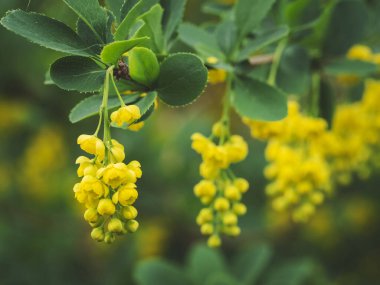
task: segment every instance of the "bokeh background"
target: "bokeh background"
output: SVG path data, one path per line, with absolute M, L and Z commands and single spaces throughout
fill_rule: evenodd
M 84 95 L 62 91 L 55 87 L 43 85 L 44 75 L 50 64 L 59 54 L 32 44 L 0 27 L 0 80 L 0 284 L 134 284 L 133 273 L 141 260 L 154 257 L 161 257 L 180 265 L 186 264 L 186 257 L 193 246 L 204 241 L 195 222 L 195 217 L 200 208 L 199 201 L 193 196 L 192 187 L 199 180 L 198 169 L 200 159 L 190 148 L 190 136 L 196 130 L 208 134 L 212 124 L 219 117 L 221 87 L 212 87 L 194 104 L 184 109 L 174 109 L 161 105 L 142 131 L 137 133 L 114 131 L 114 136 L 125 145 L 128 160 L 138 159 L 143 165 L 143 178 L 139 184 L 140 196 L 136 205 L 139 210 L 140 230 L 135 234 L 121 238 L 111 245 L 98 244 L 89 237 L 90 229 L 82 217 L 83 210 L 74 199 L 72 187 L 76 180 L 75 158 L 81 153 L 75 141 L 79 134 L 93 132 L 97 119 L 89 119 L 76 125 L 70 124 L 67 117 L 70 110 Z M 349 186 L 338 189 L 336 196 L 328 200 L 309 223 L 298 225 L 291 223 L 286 215 L 278 215 L 271 209 L 264 192 L 265 182 L 262 172 L 265 162 L 263 152 L 265 145 L 250 138 L 248 129 L 235 117 L 234 131 L 243 135 L 250 143 L 250 154 L 247 160 L 235 167 L 236 172 L 249 180 L 252 186 L 245 198 L 249 213 L 241 219 L 242 235 L 235 239 L 227 239 L 220 253 L 228 260 L 251 247 L 264 243 L 273 249 L 272 263 L 265 274 L 270 274 L 271 268 L 297 260 L 311 261 L 324 281 L 317 284 L 380 284 L 380 249 L 379 245 L 380 225 L 379 219 L 380 181 L 378 174 L 365 181 L 356 180 Z M 1 0 L 0 5 L 0 16 L 10 9 L 21 8 L 44 13 L 74 26 L 75 18 L 62 1 L 40 0 Z M 206 15 L 199 13 L 201 1 L 190 0 L 187 6 L 186 20 L 197 22 L 207 20 Z

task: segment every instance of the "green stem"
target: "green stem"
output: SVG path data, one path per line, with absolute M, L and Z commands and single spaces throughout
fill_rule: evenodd
M 227 76 L 226 84 L 226 88 L 223 101 L 223 111 L 221 121 L 223 125 L 226 129 L 227 133 L 222 136 L 220 140 L 220 144 L 223 144 L 225 141 L 230 135 L 230 119 L 231 99 L 231 93 L 232 77 L 232 73 L 228 73 Z
M 320 74 L 317 72 L 315 72 L 312 76 L 312 88 L 311 107 L 311 112 L 312 116 L 317 117 L 319 116 L 319 111 L 320 91 L 320 79 L 321 81 Z
M 110 127 L 110 123 L 108 117 L 108 107 L 109 85 L 110 79 L 113 75 L 113 70 L 114 66 L 112 66 L 107 69 L 106 76 L 104 84 L 103 93 L 103 100 L 102 104 L 103 112 L 103 124 L 104 128 L 103 135 L 103 140 L 106 147 L 106 150 L 104 163 L 108 165 L 109 155 L 109 145 L 111 141 Z
M 111 73 L 111 81 L 113 85 L 115 91 L 117 95 L 119 100 L 122 107 L 126 105 L 125 104 L 121 95 L 116 85 L 113 75 Z
M 274 86 L 276 82 L 276 78 L 282 55 L 286 47 L 287 43 L 287 38 L 285 38 L 279 43 L 275 51 L 273 61 L 271 66 L 270 73 L 268 78 L 267 83 L 273 86 Z

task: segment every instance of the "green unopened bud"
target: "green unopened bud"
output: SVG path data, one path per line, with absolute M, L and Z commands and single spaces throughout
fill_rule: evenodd
M 136 218 L 138 214 L 138 212 L 136 208 L 132 206 L 127 206 L 123 208 L 122 213 L 124 218 L 128 220 L 131 220 Z
M 103 229 L 100 227 L 96 228 L 94 228 L 91 232 L 91 238 L 99 242 L 103 241 L 105 236 L 104 235 Z
M 139 223 L 135 220 L 129 220 L 126 224 L 126 228 L 128 231 L 128 232 L 132 233 L 136 232 L 139 226 Z
M 104 241 L 108 244 L 110 244 L 114 242 L 115 238 L 114 234 L 110 232 L 107 232 L 105 236 Z

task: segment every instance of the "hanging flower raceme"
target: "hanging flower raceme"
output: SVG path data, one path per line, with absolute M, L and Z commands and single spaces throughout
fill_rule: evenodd
M 86 208 L 84 218 L 93 228 L 90 236 L 95 240 L 110 243 L 114 241 L 116 235 L 136 232 L 139 225 L 135 219 L 137 216 L 137 210 L 133 205 L 138 196 L 136 182 L 142 175 L 141 167 L 139 162 L 135 161 L 125 164 L 123 161 L 125 157 L 124 151 L 124 147 L 114 139 L 105 142 L 94 135 L 82 135 L 78 137 L 78 143 L 82 149 L 93 157 L 80 156 L 75 163 L 79 164 L 77 175 L 83 179 L 74 186 L 75 197 L 79 203 L 84 204 Z
M 204 206 L 197 217 L 196 221 L 200 225 L 202 234 L 210 236 L 208 240 L 208 245 L 212 247 L 217 247 L 221 245 L 221 234 L 232 236 L 236 236 L 240 234 L 240 229 L 238 225 L 238 216 L 246 214 L 246 206 L 241 201 L 243 194 L 248 191 L 249 187 L 247 180 L 236 177 L 230 168 L 231 164 L 237 163 L 245 159 L 248 153 L 248 146 L 242 137 L 237 135 L 230 136 L 228 128 L 220 121 L 213 126 L 212 136 L 208 138 L 199 133 L 192 134 L 192 148 L 201 155 L 203 161 L 200 166 L 200 175 L 204 178 L 194 188 L 194 193 L 201 201 Z M 219 143 L 214 143 L 215 139 Z
M 244 122 L 251 128 L 252 136 L 256 138 L 268 141 L 265 155 L 269 163 L 265 170 L 265 176 L 272 182 L 266 186 L 266 192 L 268 196 L 272 197 L 272 205 L 275 210 L 280 211 L 290 210 L 294 221 L 303 222 L 307 221 L 315 211 L 316 206 L 320 205 L 331 191 L 332 186 L 330 180 L 331 171 L 319 146 L 319 139 L 326 131 L 327 125 L 324 120 L 317 118 L 310 118 L 300 113 L 298 104 L 295 102 L 289 102 L 288 107 L 289 113 L 287 118 L 277 122 L 260 122 L 244 119 Z

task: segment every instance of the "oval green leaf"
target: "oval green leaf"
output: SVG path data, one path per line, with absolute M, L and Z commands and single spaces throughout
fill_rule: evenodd
M 160 285 L 177 285 L 179 284 L 184 285 L 188 285 L 189 283 L 182 271 L 176 266 L 163 260 L 155 259 L 143 261 L 138 264 L 134 273 L 134 278 L 137 284 L 144 285 L 153 285 L 151 284 Z
M 128 40 L 120 41 L 116 41 L 105 46 L 102 51 L 100 55 L 101 59 L 104 63 L 113 64 L 117 62 L 122 56 L 124 53 L 137 46 L 149 40 L 149 38 L 147 37 L 144 37 L 140 38 L 136 38 Z
M 27 39 L 32 42 L 57 51 L 82 56 L 92 56 L 93 52 L 86 46 L 76 33 L 63 23 L 61 22 L 41 14 L 19 10 L 9 11 L 1 20 L 0 23 L 9 30 Z
M 179 53 L 168 57 L 161 65 L 161 70 L 157 87 L 158 95 L 162 101 L 169 105 L 175 106 L 179 106 L 188 104 L 195 100 L 203 91 L 207 83 L 208 72 L 200 58 L 194 55 L 185 53 Z
M 71 91 L 73 90 L 81 92 L 94 92 L 99 91 L 104 82 L 106 71 L 103 69 L 96 63 L 92 60 L 88 58 L 76 56 L 69 56 L 58 59 L 51 67 L 50 72 L 52 81 L 59 87 L 63 89 Z
M 136 47 L 131 50 L 128 55 L 129 63 L 129 70 L 131 78 L 137 82 L 150 87 L 155 82 L 158 77 L 160 72 L 160 67 L 156 55 L 149 49 L 142 47 Z
M 250 78 L 236 78 L 233 93 L 234 91 L 233 104 L 237 112 L 243 117 L 247 117 L 254 120 L 263 121 L 275 121 L 280 120 L 287 116 L 287 103 L 286 94 L 274 87 L 268 84 L 258 80 Z

